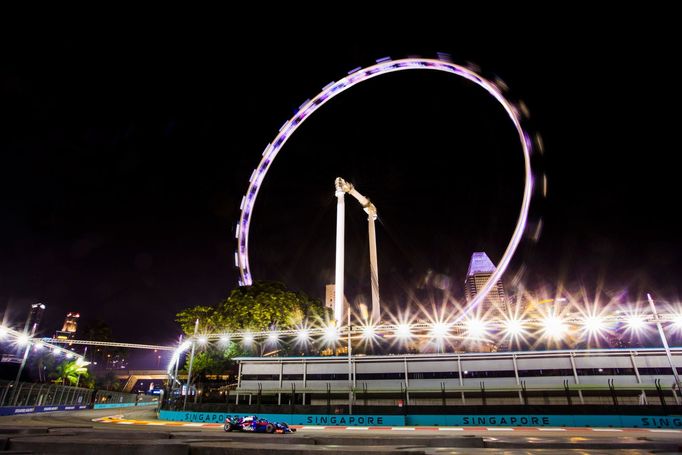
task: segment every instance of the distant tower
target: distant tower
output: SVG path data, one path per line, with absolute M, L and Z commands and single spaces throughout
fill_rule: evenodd
M 495 267 L 485 252 L 474 252 L 471 258 L 465 282 L 465 293 L 466 301 L 469 302 L 474 298 L 485 285 L 496 269 Z M 497 309 L 501 314 L 506 314 L 507 308 L 507 300 L 505 291 L 502 282 L 498 281 L 475 311 L 480 315 L 484 315 L 493 309 Z
M 73 312 L 69 312 L 66 317 L 61 331 L 57 331 L 54 336 L 54 338 L 65 339 L 70 339 L 74 338 L 77 328 L 78 320 L 81 314 Z
M 326 308 L 334 309 L 335 297 L 335 285 L 333 284 L 327 284 L 325 287 L 325 304 L 324 304 Z
M 28 315 L 24 328 L 24 332 L 32 336 L 36 333 L 38 329 L 44 313 L 46 306 L 41 303 L 31 304 L 31 309 Z

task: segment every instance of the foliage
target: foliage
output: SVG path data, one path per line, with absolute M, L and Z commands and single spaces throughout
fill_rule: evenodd
M 192 375 L 220 374 L 230 370 L 233 364 L 231 359 L 244 354 L 237 343 L 230 343 L 225 347 L 220 347 L 210 346 L 195 355 L 192 370 Z M 184 368 L 184 372 L 189 371 L 189 365 L 190 359 L 187 355 Z
M 231 292 L 226 300 L 214 306 L 195 306 L 178 313 L 176 319 L 188 338 L 194 334 L 195 320 L 199 320 L 199 333 L 228 332 L 242 330 L 260 331 L 277 328 L 287 329 L 315 321 L 328 319 L 330 316 L 319 300 L 313 299 L 303 293 L 289 290 L 284 284 L 276 282 L 259 281 L 250 286 L 238 287 Z M 204 347 L 196 346 L 200 351 L 195 355 L 192 370 L 193 375 L 212 374 L 222 373 L 229 370 L 232 365 L 231 358 L 248 353 L 242 349 L 241 344 L 231 343 L 227 346 L 209 345 Z M 183 371 L 187 372 L 189 368 L 189 355 Z M 262 349 L 266 347 L 264 342 L 260 347 Z
M 215 306 L 196 306 L 183 311 L 177 314 L 177 321 L 188 336 L 193 334 L 195 321 L 199 319 L 199 332 L 233 331 L 246 329 L 257 331 L 265 330 L 276 327 L 280 329 L 292 328 L 305 322 L 320 319 L 324 320 L 326 315 L 325 310 L 320 301 L 311 298 L 304 293 L 288 290 L 284 284 L 276 282 L 259 281 L 250 286 L 244 286 L 234 289 L 226 300 Z
M 63 384 L 75 386 L 77 384 L 80 386 L 87 386 L 93 382 L 89 372 L 85 366 L 81 366 L 77 361 L 66 361 L 66 360 L 57 366 L 53 375 L 55 377 L 55 381 Z
M 112 331 L 110 326 L 104 321 L 99 319 L 91 322 L 82 329 L 80 338 L 87 340 L 100 341 L 111 341 L 112 335 Z
M 60 361 L 61 360 L 47 350 L 43 350 L 34 355 L 28 357 L 29 368 L 32 372 L 37 373 L 37 380 L 40 382 L 45 382 L 48 380 L 48 376 L 52 377 L 55 370 Z
M 123 384 L 119 378 L 115 373 L 111 371 L 107 371 L 103 376 L 97 376 L 95 383 L 97 388 L 104 389 L 110 391 L 119 391 L 123 388 Z

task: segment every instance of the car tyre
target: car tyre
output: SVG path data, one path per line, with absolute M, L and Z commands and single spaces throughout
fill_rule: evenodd
M 275 431 L 275 427 L 272 423 L 268 423 L 266 426 L 265 432 L 268 433 L 274 433 Z
M 225 423 L 224 426 L 224 430 L 225 432 L 229 432 L 233 431 L 233 427 L 231 423 Z

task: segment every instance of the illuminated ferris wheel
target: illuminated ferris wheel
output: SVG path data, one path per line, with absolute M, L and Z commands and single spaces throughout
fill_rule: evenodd
M 249 261 L 249 232 L 252 215 L 259 190 L 270 166 L 286 142 L 302 123 L 329 100 L 356 85 L 375 77 L 399 71 L 412 70 L 426 70 L 446 72 L 467 79 L 485 90 L 500 103 L 512 122 L 517 132 L 523 154 L 525 179 L 519 215 L 510 240 L 494 272 L 486 284 L 468 305 L 466 309 L 473 309 L 480 303 L 505 272 L 522 238 L 527 225 L 534 184 L 531 161 L 534 145 L 539 145 L 539 137 L 534 141 L 524 125 L 527 118 L 527 111 L 523 106 L 514 104 L 505 96 L 506 86 L 503 82 L 486 79 L 471 68 L 453 63 L 447 56 L 440 54 L 438 59 L 414 57 L 395 60 L 388 58 L 378 59 L 374 65 L 364 68 L 359 67 L 349 72 L 347 76 L 335 82 L 330 82 L 313 98 L 305 101 L 294 115 L 282 125 L 273 141 L 265 147 L 259 164 L 250 177 L 248 189 L 240 205 L 241 215 L 236 227 L 237 249 L 235 253 L 235 263 L 240 273 L 239 285 L 251 285 L 253 281 Z

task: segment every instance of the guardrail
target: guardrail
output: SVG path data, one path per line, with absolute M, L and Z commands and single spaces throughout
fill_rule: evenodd
M 127 407 L 159 404 L 156 396 L 134 394 L 112 391 L 98 390 L 45 383 L 30 383 L 20 382 L 15 386 L 13 382 L 7 381 L 0 381 L 0 415 L 12 415 L 43 412 L 66 411 L 88 409 Z
M 0 407 L 35 406 L 63 406 L 90 405 L 93 395 L 95 391 L 91 389 L 46 383 L 32 383 L 20 382 L 15 386 L 13 382 L 9 381 L 0 381 Z

